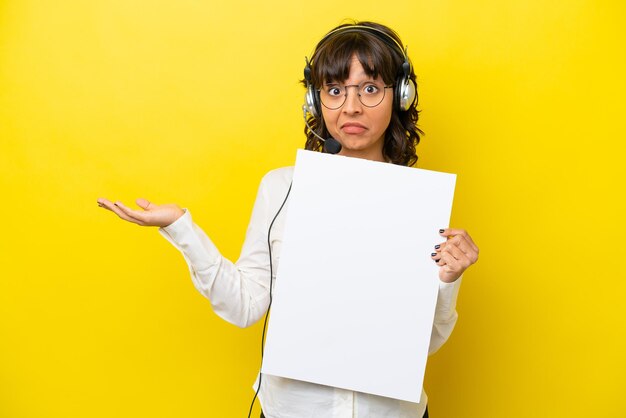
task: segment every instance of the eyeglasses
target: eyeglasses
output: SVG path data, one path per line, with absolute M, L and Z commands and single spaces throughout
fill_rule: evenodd
M 336 110 L 343 106 L 347 98 L 347 89 L 354 86 L 357 90 L 357 93 L 360 103 L 367 107 L 376 107 L 382 102 L 385 96 L 385 90 L 393 88 L 393 86 L 386 86 L 382 83 L 371 81 L 366 81 L 356 85 L 352 85 L 328 84 L 319 90 L 322 104 L 327 108 L 331 110 Z

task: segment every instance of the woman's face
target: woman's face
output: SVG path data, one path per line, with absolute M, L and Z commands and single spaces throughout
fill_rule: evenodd
M 348 86 L 346 102 L 340 108 L 332 110 L 322 105 L 322 114 L 327 128 L 331 136 L 341 143 L 342 149 L 338 154 L 378 161 L 385 161 L 383 154 L 384 135 L 391 119 L 393 103 L 393 89 L 385 89 L 384 97 L 381 103 L 374 107 L 366 107 L 359 101 L 357 88 Z M 338 84 L 345 86 L 363 85 L 364 82 L 373 81 L 380 85 L 384 85 L 382 78 L 374 79 L 367 75 L 357 57 L 353 55 L 350 67 L 349 78 Z M 325 84 L 322 88 L 329 88 Z

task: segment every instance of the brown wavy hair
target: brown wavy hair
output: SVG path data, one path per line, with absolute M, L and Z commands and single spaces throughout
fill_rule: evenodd
M 342 81 L 348 79 L 352 57 L 356 55 L 368 76 L 376 79 L 380 74 L 386 85 L 395 85 L 403 71 L 404 56 L 393 42 L 382 34 L 378 34 L 376 30 L 381 31 L 397 41 L 399 45 L 403 45 L 397 33 L 384 25 L 367 21 L 342 24 L 332 30 L 356 25 L 374 28 L 372 32 L 367 30 L 338 32 L 322 39 L 317 45 L 310 61 L 310 83 L 316 89 L 320 89 L 325 81 Z M 416 148 L 424 132 L 417 127 L 419 112 L 417 108 L 417 91 L 416 98 L 408 110 L 400 112 L 394 104 L 390 123 L 385 132 L 383 155 L 394 164 L 412 166 L 417 162 Z M 306 119 L 313 131 L 324 138 L 330 136 L 322 116 L 315 118 L 309 114 Z M 312 133 L 307 125 L 304 130 L 307 139 L 304 149 L 323 152 L 323 142 Z M 417 86 L 415 74 L 411 65 L 410 78 Z M 305 78 L 302 83 L 307 86 Z

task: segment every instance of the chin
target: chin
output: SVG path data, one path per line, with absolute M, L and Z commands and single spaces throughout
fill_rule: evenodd
M 342 138 L 338 140 L 342 145 L 342 147 L 348 150 L 357 151 L 362 151 L 371 149 L 376 147 L 375 143 L 362 139 L 354 138 L 350 138 L 346 139 Z

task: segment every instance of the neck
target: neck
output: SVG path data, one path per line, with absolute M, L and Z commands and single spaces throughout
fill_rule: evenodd
M 385 162 L 387 161 L 384 156 L 381 150 L 368 151 L 350 150 L 344 148 L 337 154 L 339 155 L 356 158 L 359 158 L 374 161 Z

